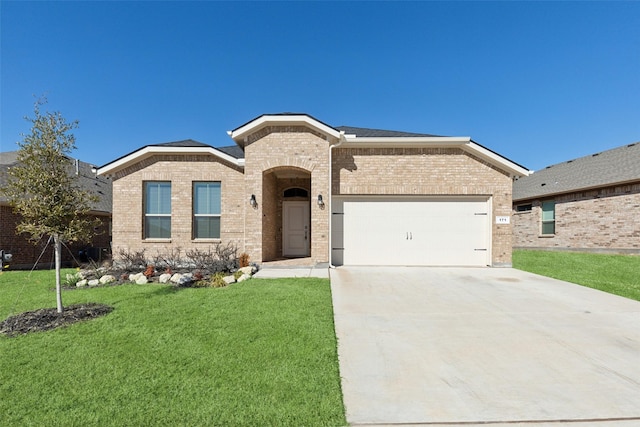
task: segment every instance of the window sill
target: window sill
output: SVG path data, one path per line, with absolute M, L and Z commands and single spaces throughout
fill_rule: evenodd
M 197 239 L 192 239 L 191 242 L 194 243 L 217 243 L 221 242 L 221 239 L 219 238 L 201 238 Z
M 539 235 L 538 238 L 554 238 L 555 236 L 555 234 L 541 234 L 543 235 Z
M 143 239 L 142 242 L 145 243 L 171 243 L 171 238 L 165 239 L 167 238 L 150 238 L 146 239 Z

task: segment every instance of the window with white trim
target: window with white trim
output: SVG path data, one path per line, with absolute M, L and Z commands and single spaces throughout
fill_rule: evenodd
M 193 239 L 220 239 L 221 211 L 221 182 L 193 182 Z
M 541 233 L 543 235 L 555 235 L 555 201 L 543 201 L 542 204 L 542 210 Z
M 171 238 L 171 182 L 160 182 L 150 181 L 144 183 L 145 200 L 144 213 L 144 239 L 166 239 Z

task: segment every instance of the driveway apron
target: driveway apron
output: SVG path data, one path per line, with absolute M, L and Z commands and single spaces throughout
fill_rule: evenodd
M 640 425 L 640 302 L 513 269 L 412 267 L 400 268 L 341 267 L 330 272 L 342 386 L 348 422 L 353 425 L 377 424 L 478 425 L 583 425 Z

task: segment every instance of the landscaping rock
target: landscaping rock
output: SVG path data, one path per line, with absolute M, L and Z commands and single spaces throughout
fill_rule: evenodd
M 87 286 L 89 280 L 83 279 L 76 283 L 76 287 L 82 287 Z
M 103 275 L 99 280 L 100 283 L 103 284 L 108 284 L 116 281 L 116 278 L 112 275 Z
M 183 275 L 180 273 L 176 273 L 171 276 L 170 280 L 172 283 L 179 284 L 181 279 Z
M 193 274 L 189 273 L 185 273 L 187 274 L 182 274 L 177 283 L 178 285 L 183 286 L 187 285 L 192 282 L 193 278 Z
M 223 277 L 224 282 L 228 285 L 229 284 L 235 283 L 236 281 L 235 277 L 232 275 L 228 276 Z
M 89 280 L 88 283 L 89 286 L 98 286 L 100 283 L 101 282 L 97 279 L 91 279 L 93 280 Z
M 168 283 L 172 277 L 172 275 L 166 273 L 159 276 L 159 283 Z
M 248 267 L 243 267 L 239 269 L 243 274 L 251 276 L 254 272 L 254 267 L 250 266 L 246 266 Z
M 238 278 L 237 281 L 238 283 L 242 282 L 251 278 L 251 275 L 245 274 L 244 274 Z
M 135 283 L 138 284 L 146 284 L 148 283 L 148 279 L 147 278 L 144 274 L 140 273 L 138 277 L 136 278 Z

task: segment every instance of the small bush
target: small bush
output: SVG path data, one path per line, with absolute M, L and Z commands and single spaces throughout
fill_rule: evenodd
M 215 273 L 217 274 L 212 275 L 209 282 L 209 286 L 215 288 L 225 287 L 228 285 L 227 284 L 224 280 L 224 274 L 220 273 Z
M 246 253 L 242 253 L 239 257 L 239 267 L 241 268 L 249 266 L 249 255 Z
M 175 271 L 182 267 L 185 263 L 181 256 L 182 250 L 179 246 L 178 248 L 173 248 L 167 253 L 162 253 L 158 251 L 154 257 L 153 261 L 155 266 L 161 268 L 168 270 Z
M 127 271 L 133 271 L 133 270 L 145 268 L 149 263 L 146 258 L 144 249 L 137 251 L 132 251 L 120 249 L 118 253 L 119 260 L 122 264 L 122 268 Z

